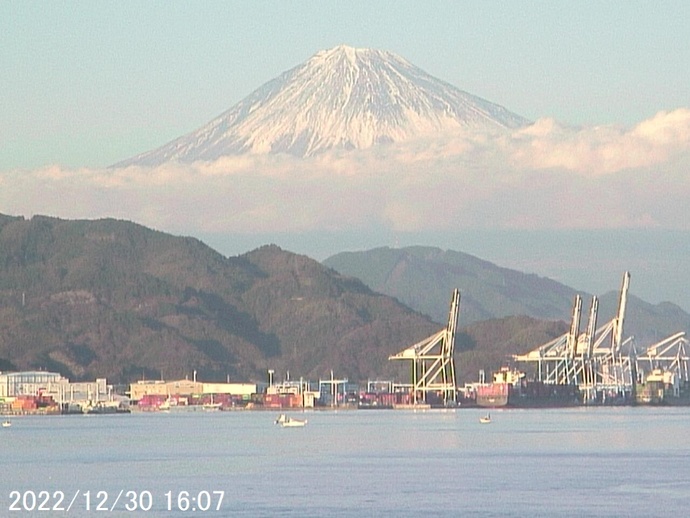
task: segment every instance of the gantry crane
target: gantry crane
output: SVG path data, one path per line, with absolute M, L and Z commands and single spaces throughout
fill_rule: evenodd
M 634 392 L 635 374 L 635 354 L 631 346 L 632 338 L 623 340 L 623 330 L 630 279 L 630 272 L 625 272 L 619 298 L 618 311 L 613 319 L 597 329 L 598 298 L 592 297 L 588 324 L 585 333 L 579 333 L 581 314 L 581 299 L 578 294 L 575 299 L 570 329 L 567 333 L 523 355 L 514 355 L 514 361 L 536 363 L 537 379 L 545 383 L 558 384 L 575 384 L 582 393 L 586 402 L 608 397 L 619 397 L 630 398 Z M 610 338 L 608 345 L 606 338 Z
M 437 333 L 413 345 L 394 355 L 390 356 L 388 360 L 408 360 L 412 362 L 412 376 L 413 404 L 417 406 L 420 402 L 427 402 L 427 395 L 431 392 L 439 394 L 446 406 L 457 404 L 457 393 L 454 360 L 454 346 L 460 303 L 460 293 L 459 289 L 454 289 L 451 300 L 448 323 L 446 327 Z

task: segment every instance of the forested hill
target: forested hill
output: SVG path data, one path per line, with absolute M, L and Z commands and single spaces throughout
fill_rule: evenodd
M 109 219 L 93 221 L 70 221 L 38 216 L 28 219 L 0 216 L 0 369 L 51 369 L 77 380 L 104 376 L 113 382 L 149 378 L 191 376 L 194 370 L 205 379 L 266 380 L 266 369 L 317 379 L 334 371 L 353 380 L 406 374 L 406 368 L 387 360 L 388 356 L 439 330 L 439 325 L 386 296 L 375 293 L 356 279 L 345 277 L 309 258 L 269 245 L 237 257 L 226 258 L 194 238 L 172 236 L 128 222 Z

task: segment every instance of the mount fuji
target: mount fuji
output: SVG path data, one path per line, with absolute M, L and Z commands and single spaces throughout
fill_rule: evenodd
M 395 54 L 386 51 L 354 48 L 342 45 L 315 54 L 305 62 L 287 71 L 262 86 L 231 108 L 201 128 L 155 149 L 118 163 L 112 167 L 154 166 L 173 161 L 188 163 L 196 161 L 211 161 L 223 156 L 247 153 L 284 153 L 300 157 L 309 157 L 331 149 L 365 149 L 381 143 L 401 142 L 414 137 L 455 129 L 480 130 L 512 129 L 528 125 L 529 121 L 503 107 L 470 94 L 434 77 Z

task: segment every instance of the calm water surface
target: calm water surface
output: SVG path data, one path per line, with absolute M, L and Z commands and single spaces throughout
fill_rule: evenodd
M 440 411 L 306 411 L 307 427 L 284 429 L 274 424 L 275 412 L 231 412 L 32 417 L 16 417 L 11 428 L 0 429 L 0 516 L 60 515 L 77 517 L 98 516 L 358 517 L 453 516 L 537 517 L 690 516 L 690 408 L 585 408 L 573 409 L 493 411 L 491 424 L 479 424 L 480 410 Z M 42 497 L 47 511 L 38 511 Z M 21 511 L 9 511 L 12 504 Z

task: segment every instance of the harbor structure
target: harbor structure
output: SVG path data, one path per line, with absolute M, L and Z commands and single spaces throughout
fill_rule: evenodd
M 570 328 L 567 333 L 523 355 L 516 355 L 512 358 L 519 363 L 531 363 L 535 368 L 537 381 L 549 385 L 577 387 L 583 398 L 583 402 L 589 404 L 631 401 L 634 397 L 635 368 L 635 353 L 632 338 L 622 339 L 630 278 L 630 272 L 625 272 L 619 298 L 618 311 L 612 320 L 597 328 L 598 298 L 593 296 L 590 308 L 588 324 L 584 333 L 580 333 L 582 302 L 580 295 L 575 296 Z
M 0 400 L 7 410 L 20 413 L 33 412 L 62 413 L 100 411 L 104 412 L 124 410 L 128 407 L 128 399 L 115 393 L 112 386 L 108 384 L 106 378 L 99 378 L 90 382 L 72 382 L 67 378 L 56 372 L 42 371 L 21 371 L 17 372 L 0 372 Z
M 549 396 L 555 404 L 562 398 L 571 402 L 572 389 L 576 390 L 581 403 L 586 405 L 633 404 L 690 404 L 688 390 L 690 382 L 689 369 L 688 342 L 683 331 L 642 349 L 631 336 L 625 338 L 624 327 L 631 273 L 625 271 L 619 295 L 618 309 L 613 319 L 598 327 L 598 297 L 592 297 L 587 324 L 584 331 L 580 332 L 582 309 L 582 300 L 579 294 L 575 297 L 570 327 L 567 333 L 525 354 L 512 356 L 516 363 L 531 366 L 535 382 L 546 387 L 540 392 Z M 513 378 L 510 390 L 519 393 L 519 389 L 525 387 L 525 382 L 517 383 Z M 493 389 L 483 389 L 489 392 Z
M 330 378 L 319 380 L 319 396 L 326 406 L 335 407 L 345 403 L 347 391 L 347 386 L 349 382 L 348 378 L 338 379 L 334 376 L 333 369 L 330 372 Z
M 454 359 L 454 346 L 460 303 L 460 293 L 459 289 L 454 289 L 451 299 L 448 323 L 446 327 L 435 334 L 389 357 L 389 360 L 402 360 L 411 361 L 412 395 L 412 405 L 416 406 L 420 404 L 430 405 L 433 394 L 446 406 L 455 406 L 457 402 L 457 389 Z
M 690 361 L 688 342 L 685 332 L 679 332 L 651 345 L 635 357 L 636 377 L 636 388 L 635 395 L 637 404 L 686 404 L 690 402 L 690 396 L 687 391 L 690 386 L 690 377 L 689 373 Z
M 131 384 L 128 394 L 133 405 L 142 410 L 165 410 L 197 407 L 212 410 L 247 405 L 257 393 L 257 385 L 253 383 L 240 383 L 202 382 L 197 380 L 195 375 L 192 380 L 187 378 L 169 381 L 161 380 L 140 380 Z
M 263 406 L 266 408 L 315 408 L 320 395 L 318 391 L 311 390 L 309 382 L 303 379 L 297 380 L 291 380 L 287 379 L 282 382 L 275 384 L 271 383 L 267 388 L 263 400 Z

